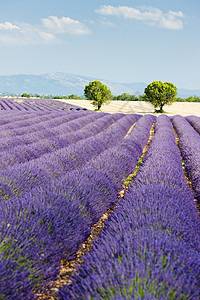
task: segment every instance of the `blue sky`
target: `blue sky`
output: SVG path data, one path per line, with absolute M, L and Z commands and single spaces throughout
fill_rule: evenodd
M 168 81 L 173 83 L 179 88 L 200 89 L 200 0 L 152 0 L 128 1 L 76 0 L 0 0 L 0 75 L 21 74 L 41 74 L 51 72 L 64 72 L 95 77 L 120 82 L 144 82 L 148 84 L 155 80 Z

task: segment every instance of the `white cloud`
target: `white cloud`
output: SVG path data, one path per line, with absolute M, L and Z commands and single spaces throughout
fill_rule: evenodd
M 165 28 L 170 29 L 176 30 L 183 29 L 183 23 L 181 19 L 179 19 L 184 17 L 184 16 L 182 12 L 177 12 L 169 11 L 162 19 L 160 23 L 161 23 L 161 26 Z
M 90 30 L 82 23 L 76 20 L 74 20 L 68 17 L 63 17 L 59 19 L 58 17 L 54 16 L 50 16 L 47 18 L 42 19 L 42 22 L 44 26 L 45 27 L 50 31 L 56 33 L 64 34 L 81 35 L 89 34 L 90 32 Z
M 39 32 L 39 34 L 43 40 L 47 41 L 51 41 L 55 40 L 56 36 L 55 38 L 55 35 L 52 34 L 47 32 Z
M 19 45 L 31 45 L 42 44 L 53 43 L 57 42 L 61 40 L 60 36 L 65 34 L 76 35 L 80 35 L 89 34 L 90 30 L 83 24 L 78 21 L 72 19 L 68 17 L 63 17 L 59 19 L 59 18 L 55 16 L 51 16 L 43 19 L 41 25 L 32 25 L 28 23 L 20 23 L 16 22 L 12 24 L 11 22 L 0 23 L 0 43 L 12 44 Z
M 13 24 L 9 22 L 4 22 L 6 23 L 0 23 L 0 30 L 10 30 L 8 31 L 13 30 L 17 30 L 15 29 L 20 30 L 20 29 L 18 26 L 14 25 Z
M 132 19 L 136 20 L 143 21 L 147 24 L 174 30 L 179 30 L 183 28 L 183 24 L 182 19 L 184 15 L 181 11 L 175 12 L 170 10 L 169 12 L 165 13 L 163 13 L 160 9 L 156 8 L 143 6 L 139 8 L 130 7 L 126 6 L 119 6 L 115 7 L 110 5 L 104 5 L 99 8 L 95 10 L 96 13 L 108 16 L 113 16 L 122 17 L 126 19 Z
M 15 26 L 20 29 L 16 30 L 11 30 L 7 29 L 7 31 L 3 30 L 2 32 L 0 25 L 0 43 L 2 43 L 14 45 L 28 45 L 45 44 L 56 40 L 56 36 L 50 33 L 46 32 L 43 31 L 42 28 L 26 23 L 22 23 L 15 25 Z

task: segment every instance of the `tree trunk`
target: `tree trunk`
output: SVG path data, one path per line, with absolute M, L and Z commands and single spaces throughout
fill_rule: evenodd
M 164 104 L 161 104 L 160 107 L 160 112 L 163 113 L 164 112 L 163 108 Z

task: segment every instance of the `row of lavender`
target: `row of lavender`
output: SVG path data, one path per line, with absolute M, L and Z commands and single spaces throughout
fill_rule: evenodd
M 69 104 L 62 102 L 49 99 L 43 99 L 17 98 L 0 98 L 0 111 L 1 113 L 13 111 L 51 111 L 72 110 L 84 110 L 83 108 L 77 107 L 79 106 Z
M 0 294 L 2 299 L 33 299 L 33 293 L 40 290 L 42 286 L 50 284 L 51 280 L 55 281 L 58 275 L 61 259 L 72 259 L 81 243 L 89 235 L 91 226 L 117 201 L 119 191 L 122 187 L 123 181 L 134 168 L 148 139 L 149 133 L 154 117 L 148 116 L 140 118 L 138 115 L 122 116 L 117 115 L 116 122 L 102 132 L 81 140 L 67 147 L 63 147 L 53 153 L 49 153 L 35 159 L 8 167 L 1 171 L 1 191 L 2 197 L 0 215 L 1 213 L 1 247 L 0 254 L 2 258 L 0 265 L 1 276 L 0 287 Z M 131 134 L 125 138 L 128 129 L 136 120 L 137 122 Z M 106 117 L 102 116 L 93 124 L 104 119 Z
M 19 136 L 26 135 L 35 134 L 42 130 L 50 130 L 50 129 L 63 124 L 70 121 L 74 121 L 80 117 L 91 116 L 95 114 L 91 112 L 81 112 L 77 113 L 73 111 L 66 112 L 35 112 L 30 114 L 12 113 L 14 114 L 4 115 L 4 119 L 2 116 L 0 122 L 1 130 L 0 135 L 1 143 L 5 141 L 1 138 L 12 138 L 16 137 L 16 140 Z M 99 116 L 100 117 L 96 116 L 97 119 L 107 114 L 100 113 Z M 9 146 L 9 148 L 11 147 L 13 146 Z
M 114 124 L 118 120 L 126 116 L 121 114 L 112 115 L 104 114 L 92 114 L 88 112 L 81 112 L 78 114 L 69 112 L 61 115 L 58 112 L 50 115 L 50 121 L 46 121 L 45 122 L 46 116 L 36 115 L 34 113 L 34 117 L 28 119 L 28 123 L 25 124 L 26 120 L 22 122 L 20 120 L 7 124 L 1 126 L 1 169 L 4 169 L 4 173 L 11 174 L 11 178 L 16 179 L 17 184 L 21 173 L 29 171 L 32 178 L 31 172 L 35 169 L 40 169 L 41 161 L 45 161 L 48 166 L 48 162 L 52 163 L 60 158 L 55 148 L 59 148 L 64 152 L 63 155 L 70 152 L 66 146 L 86 137 L 94 135 L 93 139 L 95 139 L 95 134 L 99 133 L 100 129 L 103 133 L 112 123 L 116 129 L 119 130 L 119 124 Z M 128 117 L 126 122 L 124 118 L 124 126 L 127 127 L 127 131 L 133 120 L 137 120 L 139 116 L 134 115 L 132 119 Z M 34 159 L 36 155 L 40 159 L 36 160 L 30 166 L 30 161 Z M 12 191 L 13 179 L 8 180 Z M 48 152 L 54 152 L 49 155 L 43 156 Z M 87 127 L 87 130 L 79 130 L 85 127 Z M 19 172 L 18 176 L 15 178 L 15 174 Z M 98 122 L 99 117 L 103 121 Z M 47 114 L 47 120 L 49 119 L 49 114 Z M 60 168 L 59 163 L 57 163 L 57 167 Z M 92 139 L 88 139 L 85 144 Z M 77 148 L 77 144 L 72 147 Z M 1 193 L 3 193 L 3 189 L 1 187 Z M 27 162 L 27 164 L 22 164 L 23 162 Z M 40 177 L 38 173 L 36 178 Z M 5 193 L 6 198 L 9 195 Z M 26 174 L 25 174 L 21 176 L 26 177 Z M 66 139 L 67 134 L 69 138 Z M 68 165 L 65 167 L 69 169 Z M 106 132 L 109 133 L 110 129 Z M 98 120 L 95 123 L 94 120 Z
M 1 153 L 0 164 L 1 168 L 5 168 L 8 164 L 10 166 L 14 164 L 28 161 L 39 157 L 44 154 L 54 152 L 59 149 L 66 147 L 78 141 L 89 137 L 107 129 L 113 123 L 125 116 L 122 114 L 118 114 L 112 115 L 100 113 L 98 115 L 90 113 L 80 113 L 79 117 L 76 113 L 69 113 L 61 115 L 57 114 L 52 115 L 54 118 L 46 121 L 40 116 L 27 121 L 13 122 L 12 124 L 1 126 L 0 141 L 1 141 L 0 152 Z M 41 122 L 37 123 L 38 119 Z
M 194 196 L 187 184 L 184 175 L 181 156 L 175 141 L 175 136 L 169 118 L 165 116 L 159 116 L 155 124 L 155 133 L 144 161 L 138 174 L 130 186 L 127 193 L 107 222 L 103 231 L 93 246 L 93 250 L 85 255 L 83 266 L 79 267 L 72 284 L 60 289 L 58 299 L 163 299 L 199 299 L 200 293 L 200 221 L 194 201 Z M 185 149 L 186 163 L 188 157 L 188 170 L 191 171 L 189 160 L 190 154 L 186 154 L 194 145 L 189 146 L 192 139 L 200 140 L 189 127 L 183 126 L 186 121 L 180 117 L 174 117 L 173 123 L 179 135 L 181 149 Z M 183 134 L 188 145 L 183 144 Z M 198 149 L 194 147 L 193 152 Z
M 70 112 L 66 113 L 57 113 L 51 114 L 49 119 L 49 114 L 44 115 L 33 113 L 30 123 L 30 117 L 28 120 L 28 124 L 26 116 L 29 117 L 30 115 L 23 116 L 26 123 L 22 122 L 18 120 L 19 115 L 15 115 L 14 122 L 6 122 L 6 129 L 4 124 L 1 126 L 1 132 L 2 134 L 1 139 L 1 143 L 4 147 L 14 145 L 16 141 L 23 145 L 27 139 L 28 144 L 31 145 L 32 138 L 37 141 L 41 141 L 41 136 L 47 135 L 48 129 L 44 133 L 44 128 L 51 128 L 53 125 L 55 130 L 59 124 L 70 125 L 66 128 L 65 126 L 64 130 L 72 131 L 83 126 L 89 122 L 88 117 L 91 114 L 84 112 L 80 112 L 78 115 L 74 113 Z M 20 239 L 18 244 L 17 242 L 13 247 L 15 248 L 10 247 L 10 240 L 9 236 L 12 236 L 12 232 L 8 234 L 2 231 L 1 242 L 1 253 L 5 252 L 5 247 L 9 246 L 11 251 L 16 250 L 18 247 L 21 248 Z M 9 288 L 6 292 L 7 286 L 5 283 L 9 277 L 8 269 L 4 263 L 2 267 L 5 268 L 3 274 L 3 279 L 1 287 L 4 291 L 1 290 L 1 297 L 5 292 L 7 298 L 7 293 L 12 295 L 12 290 L 11 293 Z M 2 226 L 8 226 L 8 228 L 13 225 L 10 221 L 5 218 L 5 206 L 2 211 L 1 217 L 1 221 L 3 222 Z M 6 193 L 6 189 L 3 187 L 7 186 L 3 183 L 1 185 L 1 195 L 4 199 L 11 198 L 11 193 Z M 10 217 L 12 221 L 12 217 L 13 210 L 15 210 L 17 205 L 17 201 L 14 202 L 11 203 L 7 202 L 6 205 L 11 205 L 10 210 Z M 122 116 L 117 115 L 109 119 L 111 122 L 107 124 L 104 121 L 104 130 L 108 125 L 113 123 Z M 18 215 L 13 218 L 16 219 L 14 223 L 16 222 L 19 214 L 23 213 L 22 207 L 20 207 L 14 212 Z M 15 282 L 15 278 L 17 278 L 18 273 L 14 273 L 14 276 L 10 277 L 13 281 L 13 286 L 14 286 Z M 76 119 L 80 121 L 79 127 L 75 126 Z M 102 117 L 102 114 L 95 115 L 95 119 Z M 17 294 L 18 287 L 17 286 L 13 288 L 13 294 L 15 289 Z M 29 232 L 27 240 L 28 239 L 33 237 Z M 94 118 L 89 120 L 94 124 Z M 8 245 L 4 242 L 7 242 L 7 238 L 9 242 Z M 19 294 L 18 297 L 23 297 L 23 295 Z M 50 119 L 50 122 L 46 122 L 44 121 Z M 38 130 L 41 128 L 43 128 L 42 132 Z M 23 223 L 25 220 L 20 224 L 23 228 Z M 4 123 L 7 118 L 4 120 L 0 120 Z M 19 232 L 19 237 L 21 234 L 21 229 Z M 18 151 L 19 156 L 22 154 Z M 16 229 L 14 226 L 11 230 Z M 44 139 L 48 141 L 48 137 Z M 13 146 L 13 150 L 17 147 Z M 77 214 L 77 210 L 73 213 Z M 19 255 L 17 259 L 21 259 Z M 26 272 L 22 274 L 26 276 Z M 17 285 L 21 284 L 17 281 Z M 32 202 L 33 207 L 36 207 Z M 36 223 L 39 220 L 35 219 Z M 74 216 L 72 215 L 69 217 L 71 218 Z M 22 241 L 24 237 L 22 234 Z M 24 261 L 26 256 L 24 254 Z M 11 130 L 16 127 L 17 129 Z M 40 139 L 38 139 L 38 132 L 39 136 Z M 26 298 L 26 292 L 24 297 Z M 31 139 L 30 136 L 30 131 L 31 133 Z M 28 276 L 25 280 L 27 281 Z M 9 155 L 9 150 L 7 154 Z M 38 232 L 41 233 L 41 230 Z M 12 296 L 15 298 L 15 295 Z M 29 259 L 27 263 L 29 263 Z M 17 265 L 15 261 L 16 267 Z M 19 281 L 22 279 L 18 279 Z M 26 285 L 24 288 L 26 289 Z M 21 120 L 21 114 L 20 117 Z M 23 146 L 22 149 L 23 152 Z M 13 176 L 14 179 L 14 173 Z M 15 240 L 18 241 L 18 239 Z
M 200 134 L 200 118 L 198 117 L 192 116 L 184 118 L 180 116 L 174 116 L 172 120 L 173 125 L 177 132 L 179 139 L 179 145 L 185 164 L 186 171 L 188 175 L 190 180 L 191 180 L 195 195 L 196 200 L 200 203 Z
M 63 139 L 62 147 L 58 146 L 58 150 L 55 149 L 56 143 L 56 140 L 53 147 L 49 147 L 55 151 L 47 153 L 39 149 L 40 145 L 38 145 L 38 149 L 30 145 L 30 151 L 28 154 L 21 146 L 22 155 L 17 150 L 15 157 L 11 156 L 10 165 L 4 167 L 1 171 L 1 177 L 7 189 L 5 195 L 7 198 L 8 194 L 8 189 L 10 189 L 10 194 L 14 193 L 16 195 L 25 191 L 29 188 L 30 190 L 34 185 L 46 186 L 46 182 L 58 179 L 60 180 L 62 176 L 68 172 L 81 167 L 93 157 L 95 157 L 110 147 L 118 144 L 123 138 L 132 124 L 139 119 L 139 115 L 127 115 L 117 114 L 113 116 L 107 116 L 111 122 L 104 122 L 100 120 L 103 124 L 101 127 L 101 133 L 99 130 L 98 123 L 92 121 L 92 125 L 88 130 L 83 130 L 77 135 L 77 131 L 73 131 L 69 138 Z M 65 132 L 66 131 L 70 132 L 70 123 L 61 127 L 61 131 Z M 76 120 L 76 125 L 80 127 L 85 122 L 86 116 L 81 123 L 80 119 Z M 39 155 L 39 157 L 34 159 L 34 155 Z M 77 138 L 77 141 L 73 143 L 73 139 Z M 106 127 L 112 124 L 115 119 L 113 126 Z M 92 135 L 86 138 L 87 134 Z M 75 125 L 71 127 L 73 129 L 75 129 Z M 9 160 L 5 156 L 6 162 Z M 16 159 L 12 162 L 13 157 Z M 17 160 L 22 163 L 17 163 Z
M 6 193 L 5 185 L 3 182 L 1 185 L 1 193 L 4 199 L 11 198 L 9 199 L 13 201 L 11 203 L 9 202 L 4 203 L 4 207 L 2 211 L 1 219 L 4 223 L 2 225 L 5 232 L 5 224 L 9 229 L 9 235 L 6 231 L 1 237 L 1 252 L 4 252 L 7 248 L 5 250 L 5 247 L 9 247 L 9 251 L 13 252 L 17 252 L 16 250 L 17 248 L 21 249 L 23 248 L 23 244 L 22 243 L 24 239 L 25 235 L 22 235 L 22 230 L 26 228 L 27 228 L 27 223 L 26 225 L 25 221 L 28 217 L 29 224 L 28 225 L 28 231 L 27 240 L 29 243 L 29 238 L 32 238 L 33 232 L 37 231 L 41 239 L 42 231 L 35 225 L 39 225 L 38 220 L 39 219 L 34 217 L 35 213 L 33 213 L 36 208 L 34 201 L 30 205 L 30 210 L 33 215 L 33 218 L 29 218 L 28 215 L 25 220 L 20 218 L 20 221 L 19 219 L 19 215 L 23 214 L 23 208 L 27 209 L 27 204 L 23 206 L 23 202 L 25 198 L 28 201 L 26 197 L 20 202 L 21 206 L 19 208 L 17 205 L 18 201 L 21 201 L 16 199 L 12 200 L 11 193 Z M 6 140 L 13 143 L 13 139 L 19 139 L 20 137 L 20 141 L 24 141 L 24 137 L 25 139 L 28 136 L 30 142 L 29 133 L 28 135 L 29 132 L 33 133 L 33 135 L 34 139 L 36 134 L 36 140 L 37 138 L 37 133 L 39 132 L 39 128 L 44 127 L 44 128 L 49 124 L 45 124 L 48 122 L 44 122 L 38 123 L 38 120 L 41 116 L 36 115 L 36 118 L 31 119 L 31 124 L 26 124 L 28 126 L 20 127 L 25 124 L 19 123 L 21 124 L 17 124 L 20 122 L 14 122 L 10 124 L 9 124 L 8 128 L 2 128 L 4 129 L 8 129 L 4 132 L 2 129 L 2 133 L 6 133 L 5 136 L 10 136 L 8 137 L 10 138 Z M 14 286 L 15 282 L 15 278 L 17 278 L 18 274 L 18 272 L 14 272 L 14 276 L 11 276 L 13 283 L 9 289 L 8 288 L 6 282 L 8 280 L 9 276 L 9 272 L 8 272 L 10 265 L 5 261 L 2 266 L 3 270 L 1 274 L 3 274 L 3 279 L 1 287 L 1 296 L 2 298 L 5 292 L 6 298 L 7 296 L 15 298 L 17 293 L 17 298 L 18 296 L 21 300 L 21 297 L 27 298 L 27 294 L 26 283 L 24 287 L 25 294 L 22 293 L 18 291 L 18 286 L 22 284 L 20 283 L 21 279 L 19 278 L 16 286 Z M 57 116 L 61 114 L 55 114 L 55 112 L 53 117 L 54 117 L 51 121 L 49 125 L 57 124 L 56 125 L 64 123 L 66 125 L 72 124 L 70 125 L 72 126 L 68 126 L 67 130 L 72 129 L 71 131 L 73 131 L 73 129 L 77 129 L 74 123 L 76 115 L 69 112 L 70 113 L 65 114 L 64 119 L 60 120 Z M 71 215 L 69 214 L 69 220 L 68 222 L 70 226 L 70 219 L 74 222 L 76 221 L 78 217 L 76 216 L 78 209 L 76 208 L 76 204 L 74 205 L 75 209 L 73 212 L 73 206 L 70 207 L 70 209 L 69 213 L 71 212 Z M 13 230 L 17 230 L 18 226 L 17 229 L 14 224 L 18 222 L 16 221 L 19 221 L 19 225 L 23 228 L 17 233 L 19 238 L 15 238 L 16 243 L 12 246 L 13 232 Z M 26 250 L 24 256 L 20 251 L 20 256 L 19 253 L 16 257 L 16 253 L 15 254 L 14 259 L 11 260 L 15 261 L 15 263 L 14 268 L 15 268 L 20 265 L 21 261 L 17 264 L 16 265 L 16 260 L 23 259 L 20 257 L 25 257 L 22 261 L 26 259 L 27 254 L 26 252 L 30 246 L 29 244 Z M 80 127 L 84 125 L 82 121 L 83 121 L 84 118 L 86 125 L 88 120 L 87 116 L 83 116 L 82 112 L 81 115 L 79 113 L 79 118 L 76 120 L 80 121 Z M 25 284 L 29 275 L 27 275 L 27 265 L 25 269 L 26 273 L 21 270 L 20 277 L 22 273 L 25 277 Z M 5 216 L 5 210 L 7 211 L 6 207 L 8 204 L 10 214 L 6 220 Z M 44 203 L 37 202 L 38 206 L 40 210 L 45 209 L 44 204 Z M 114 123 L 118 118 L 119 120 L 119 116 L 114 116 L 113 118 L 112 116 L 112 121 L 110 124 Z M 16 131 L 9 130 L 9 128 L 13 128 L 20 126 L 18 127 Z M 27 188 L 27 186 L 25 186 L 25 191 L 23 191 L 23 193 L 28 193 Z M 37 197 L 32 191 L 31 193 L 31 197 Z M 29 228 L 29 227 L 33 225 L 33 231 L 31 232 Z M 97 119 L 102 115 L 100 114 L 99 114 L 94 117 Z M 5 142 L 4 136 L 2 136 L 1 142 Z M 10 257 L 10 253 L 8 253 L 3 257 Z M 11 173 L 14 179 L 15 175 L 11 169 Z M 89 230 L 84 225 L 83 230 Z M 54 264 L 55 269 L 54 273 L 55 275 L 55 271 L 59 271 L 58 270 Z M 69 205 L 65 208 L 65 215 L 67 210 Z M 48 207 L 49 213 L 48 213 L 50 216 L 51 211 Z M 74 233 L 69 231 L 69 236 Z M 38 272 L 36 267 L 37 272 L 35 276 L 38 280 L 37 275 Z M 16 216 L 13 216 L 13 210 L 15 214 L 16 212 Z M 34 121 L 38 125 L 34 126 Z M 51 261 L 47 262 L 50 266 Z M 60 223 L 62 227 L 65 225 L 61 223 Z M 33 285 L 30 285 L 30 286 L 33 290 Z M 45 249 L 45 245 L 41 246 Z M 36 251 L 37 249 L 35 246 L 34 250 Z M 32 256 L 34 256 L 35 255 L 33 251 Z M 28 259 L 27 264 L 28 265 L 29 264 L 29 260 Z M 19 188 L 19 193 L 22 192 Z M 46 216 L 46 215 L 40 217 L 42 218 Z M 74 214 L 75 216 L 74 221 L 73 218 Z M 32 225 L 30 222 L 31 220 L 33 223 Z M 11 231 L 10 226 L 12 226 L 12 230 Z M 57 213 L 56 209 L 55 208 L 55 213 Z M 5 146 L 8 143 L 4 143 Z M 65 216 L 65 220 L 66 224 L 66 217 Z M 12 238 L 10 242 L 10 240 L 11 236 Z M 70 238 L 72 240 L 73 240 L 71 236 Z M 43 132 L 42 132 L 43 135 L 45 133 Z M 85 231 L 84 234 L 83 236 L 85 236 Z M 11 264 L 12 268 L 14 267 Z M 4 127 L 6 126 L 2 126 L 0 127 Z M 66 128 L 64 128 L 65 132 Z M 39 137 L 41 134 L 41 131 L 40 133 Z M 19 155 L 21 154 L 19 151 Z M 12 183 L 10 183 L 11 185 L 12 187 Z M 43 234 L 45 233 L 43 230 Z M 16 291 L 16 295 L 15 293 L 14 291 Z M 41 253 L 38 254 L 42 255 Z M 45 255 L 44 260 L 46 257 Z M 16 134 L 19 133 L 19 135 Z M 3 179 L 2 176 L 1 179 Z M 95 129 L 95 124 L 94 127 Z M 55 127 L 56 128 L 59 126 Z M 56 159 L 56 154 L 55 157 Z M 52 237 L 53 239 L 53 234 Z M 59 263 L 58 261 L 57 264 Z M 44 266 L 45 268 L 45 263 Z M 29 282 L 28 285 L 29 286 Z

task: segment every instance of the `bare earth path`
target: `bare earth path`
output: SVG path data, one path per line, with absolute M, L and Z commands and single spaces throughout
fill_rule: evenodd
M 103 105 L 101 108 L 102 113 L 103 112 L 112 113 L 123 113 L 127 114 L 131 113 L 144 114 L 153 114 L 154 110 L 153 106 L 149 103 L 141 101 L 111 101 L 111 103 Z M 200 103 L 179 102 L 175 102 L 170 106 L 164 106 L 164 110 L 165 110 L 167 115 L 171 116 L 178 115 L 184 116 L 195 115 L 200 117 Z M 64 100 L 63 99 L 59 101 L 65 102 L 79 106 L 87 109 L 94 110 L 94 108 L 92 104 L 90 104 L 90 101 L 86 100 L 74 100 L 70 99 Z

